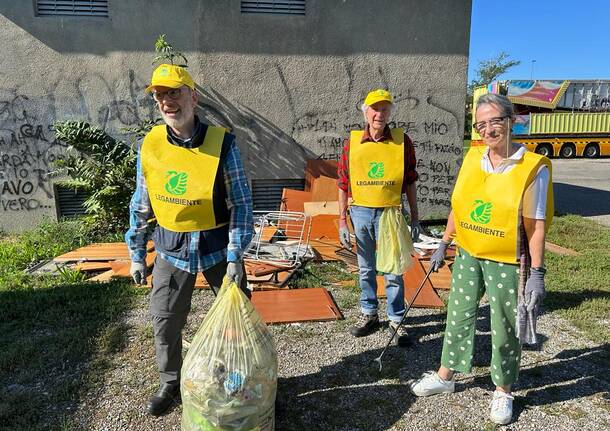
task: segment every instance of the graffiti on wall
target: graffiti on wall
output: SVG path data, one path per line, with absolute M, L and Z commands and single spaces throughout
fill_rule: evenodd
M 81 77 L 72 83 L 56 82 L 49 86 L 47 91 L 41 96 L 26 95 L 15 89 L 0 89 L 0 213 L 13 213 L 39 211 L 49 214 L 55 206 L 51 178 L 56 169 L 55 162 L 66 155 L 66 145 L 55 139 L 52 125 L 56 121 L 71 119 L 86 120 L 97 126 L 116 133 L 121 127 L 132 126 L 154 115 L 154 102 L 142 92 L 145 85 L 137 80 L 133 71 L 129 71 L 127 78 L 122 84 L 126 86 L 129 97 L 124 99 L 119 97 L 115 88 L 120 87 L 121 83 L 110 83 L 99 75 Z

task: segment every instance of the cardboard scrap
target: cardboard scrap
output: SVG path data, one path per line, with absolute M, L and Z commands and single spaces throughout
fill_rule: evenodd
M 339 205 L 338 201 L 321 201 L 317 202 L 304 202 L 304 209 L 305 215 L 310 217 L 322 214 L 333 215 L 339 215 Z

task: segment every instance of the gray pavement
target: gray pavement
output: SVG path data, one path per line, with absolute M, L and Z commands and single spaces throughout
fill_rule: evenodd
M 603 158 L 599 159 L 553 159 L 553 183 L 556 214 L 577 214 L 593 220 L 603 225 L 610 227 L 610 158 Z

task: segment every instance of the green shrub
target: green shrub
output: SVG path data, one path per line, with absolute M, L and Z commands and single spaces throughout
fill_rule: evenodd
M 109 232 L 116 232 L 123 231 L 127 228 L 129 213 L 129 202 L 135 188 L 136 164 L 136 154 L 131 147 L 121 141 L 115 139 L 102 130 L 93 126 L 86 122 L 65 121 L 54 124 L 57 138 L 68 145 L 68 157 L 55 163 L 60 171 L 69 178 L 57 182 L 63 185 L 86 192 L 89 196 L 84 203 L 90 222 L 99 229 Z

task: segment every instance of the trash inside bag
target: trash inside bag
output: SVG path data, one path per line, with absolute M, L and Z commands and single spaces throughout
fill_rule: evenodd
M 275 427 L 275 403 L 277 384 L 277 353 L 273 339 L 267 327 L 248 299 L 235 283 L 227 283 L 225 279 L 218 296 L 195 336 L 184 361 L 181 373 L 181 391 L 183 412 L 181 430 L 186 431 L 216 431 L 243 430 L 272 431 Z
M 414 250 L 410 235 L 405 218 L 397 207 L 386 207 L 380 217 L 377 244 L 376 268 L 379 272 L 401 275 L 412 265 L 412 255 Z

